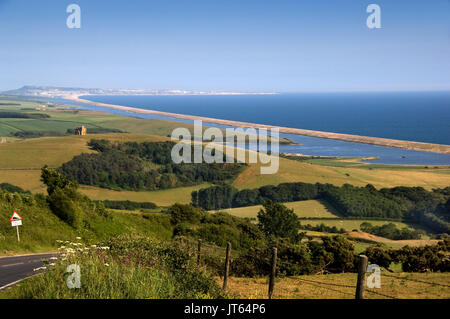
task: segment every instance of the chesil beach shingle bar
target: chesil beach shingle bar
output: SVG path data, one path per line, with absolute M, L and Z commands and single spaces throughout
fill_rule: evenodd
M 102 107 L 112 108 L 136 113 L 156 115 L 188 120 L 200 120 L 204 122 L 239 127 L 248 127 L 262 129 L 269 129 L 278 128 L 280 133 L 293 134 L 321 138 L 331 139 L 357 143 L 369 144 L 390 147 L 421 151 L 431 152 L 445 154 L 450 154 L 450 145 L 437 144 L 393 139 L 355 135 L 351 134 L 336 133 L 285 127 L 228 120 L 199 116 L 182 114 L 153 110 L 96 102 L 81 98 L 77 95 L 67 95 L 62 98 L 77 102 Z

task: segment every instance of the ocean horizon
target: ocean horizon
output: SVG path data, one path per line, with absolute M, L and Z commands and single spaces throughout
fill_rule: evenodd
M 92 95 L 83 97 L 91 101 L 175 113 L 254 123 L 330 132 L 441 144 L 450 145 L 450 92 L 390 92 L 388 93 L 284 93 L 273 95 L 190 95 L 138 96 L 112 96 Z

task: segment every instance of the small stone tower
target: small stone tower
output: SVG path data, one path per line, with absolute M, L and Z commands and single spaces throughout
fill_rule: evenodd
M 74 132 L 76 136 L 77 135 L 83 136 L 87 134 L 87 132 L 86 127 L 83 126 L 75 128 Z

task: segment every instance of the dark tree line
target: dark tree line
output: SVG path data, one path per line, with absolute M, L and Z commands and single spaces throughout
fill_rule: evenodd
M 368 258 L 370 262 L 386 268 L 389 268 L 390 263 L 401 263 L 403 272 L 427 272 L 431 271 L 450 272 L 450 260 L 448 257 L 450 250 L 450 238 L 447 238 L 435 245 L 429 245 L 422 247 L 415 247 L 405 246 L 400 249 L 387 249 L 380 246 L 372 246 L 366 249 L 364 253 Z
M 216 210 L 226 208 L 240 207 L 264 204 L 268 200 L 276 202 L 286 202 L 317 199 L 323 199 L 332 205 L 340 215 L 346 217 L 391 219 L 396 220 L 403 219 L 425 225 L 435 233 L 450 233 L 450 225 L 449 221 L 450 211 L 450 187 L 428 191 L 420 187 L 397 187 L 378 190 L 370 184 L 364 187 L 358 187 L 346 184 L 340 187 L 329 184 L 284 183 L 277 186 L 270 185 L 255 189 L 238 190 L 229 185 L 215 186 L 195 191 L 191 195 L 193 205 L 208 210 Z
M 395 224 L 391 223 L 386 224 L 379 226 L 373 226 L 371 223 L 365 222 L 361 224 L 360 229 L 364 232 L 387 238 L 394 240 L 403 240 L 420 239 L 421 235 L 419 231 L 406 228 L 406 227 L 402 229 L 398 229 Z
M 171 151 L 175 143 L 171 142 L 151 142 L 139 143 L 131 142 L 114 144 L 106 140 L 93 140 L 88 144 L 99 153 L 87 154 L 85 153 L 75 157 L 64 165 L 58 170 L 68 178 L 84 185 L 89 185 L 115 189 L 138 190 L 153 190 L 195 185 L 207 182 L 220 183 L 235 178 L 241 171 L 244 165 L 231 163 L 217 163 L 209 164 L 205 163 L 193 164 L 188 163 L 174 164 L 171 158 Z
M 150 209 L 155 209 L 159 207 L 154 203 L 152 202 L 136 202 L 127 200 L 123 201 L 105 200 L 104 199 L 103 204 L 105 208 L 122 210 L 129 210 Z
M 16 112 L 4 111 L 0 111 L 0 118 L 13 118 L 32 119 L 43 119 L 50 118 L 51 116 L 47 114 L 41 113 L 28 113 Z

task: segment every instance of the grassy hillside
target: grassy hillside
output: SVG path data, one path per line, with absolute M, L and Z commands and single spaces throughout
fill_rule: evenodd
M 427 189 L 438 188 L 442 188 L 450 185 L 450 168 L 431 168 L 417 167 L 409 169 L 405 169 L 400 166 L 396 169 L 392 167 L 385 168 L 381 166 L 372 169 L 356 167 L 341 167 L 318 165 L 284 158 L 280 158 L 280 166 L 277 174 L 269 175 L 264 175 L 260 174 L 260 164 L 252 164 L 234 181 L 233 186 L 239 189 L 256 188 L 266 185 L 277 185 L 284 182 L 329 183 L 339 186 L 346 183 L 358 186 L 364 186 L 369 183 L 378 188 L 400 186 L 421 186 Z
M 112 214 L 110 219 L 96 218 L 89 220 L 89 227 L 77 230 L 62 221 L 48 209 L 44 198 L 0 192 L 0 255 L 5 255 L 13 253 L 51 251 L 57 247 L 57 240 L 74 240 L 78 235 L 90 241 L 98 241 L 122 234 L 139 234 L 166 240 L 171 239 L 172 233 L 169 216 L 157 213 L 133 215 L 133 217 L 127 214 L 116 212 Z M 15 209 L 23 217 L 23 226 L 20 226 L 20 243 L 17 242 L 16 229 L 12 227 L 9 219 Z

